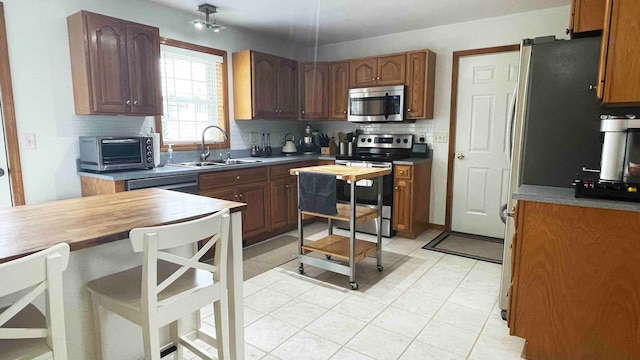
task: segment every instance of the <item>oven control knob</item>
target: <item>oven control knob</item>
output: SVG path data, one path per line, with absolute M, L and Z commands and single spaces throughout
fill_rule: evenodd
M 152 163 L 153 161 L 152 157 L 148 157 L 147 160 L 148 163 Z
M 372 140 L 370 137 L 368 140 L 367 138 L 367 142 L 370 142 L 368 143 L 372 142 Z
M 407 144 L 405 143 L 408 143 L 408 139 L 405 139 L 404 138 L 403 143 Z
M 149 150 L 147 153 L 148 156 L 151 156 L 152 154 L 151 150 L 150 152 Z
M 365 142 L 365 138 L 363 138 L 362 137 L 361 142 Z
M 152 149 L 151 145 L 149 145 L 146 147 L 148 151 L 151 151 Z
M 401 141 L 402 140 L 398 138 L 397 140 L 396 138 L 396 143 L 400 143 Z
M 150 139 L 146 139 L 146 144 L 151 144 L 152 142 L 152 140 Z

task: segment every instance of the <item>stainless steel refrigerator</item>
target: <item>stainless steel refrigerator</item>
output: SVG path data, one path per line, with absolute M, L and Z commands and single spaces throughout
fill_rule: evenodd
M 583 167 L 599 169 L 601 146 L 599 126 L 601 114 L 620 114 L 635 113 L 638 109 L 601 107 L 596 97 L 596 88 L 601 37 L 596 37 L 568 40 L 557 40 L 553 37 L 524 39 L 521 45 L 518 84 L 510 123 L 511 133 L 511 162 L 509 192 L 506 208 L 509 214 L 515 205 L 512 195 L 521 184 L 572 188 L 573 180 Z M 506 224 L 500 298 L 500 309 L 507 310 L 507 293 L 511 280 L 511 245 L 515 229 L 513 217 L 506 217 Z

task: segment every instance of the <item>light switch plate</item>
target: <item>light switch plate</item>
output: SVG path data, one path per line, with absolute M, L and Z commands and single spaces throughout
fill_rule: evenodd
M 23 143 L 24 149 L 29 150 L 35 150 L 36 148 L 36 143 L 35 134 L 33 133 L 23 133 Z
M 250 135 L 250 142 L 254 144 L 257 144 L 259 141 L 259 134 L 256 132 L 251 132 Z
M 426 141 L 426 134 L 425 132 L 421 132 L 419 133 L 418 134 L 418 141 L 416 142 L 421 143 L 425 143 Z
M 436 143 L 446 143 L 448 140 L 448 132 L 434 132 L 433 135 L 433 142 Z

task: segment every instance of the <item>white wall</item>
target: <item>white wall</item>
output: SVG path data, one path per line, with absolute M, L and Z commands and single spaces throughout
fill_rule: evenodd
M 449 132 L 450 112 L 452 61 L 452 53 L 456 51 L 515 44 L 519 44 L 521 39 L 540 36 L 553 35 L 559 38 L 566 38 L 565 31 L 569 24 L 570 8 L 566 6 L 555 8 L 438 27 L 322 46 L 318 49 L 317 56 L 318 61 L 330 61 L 377 55 L 425 48 L 429 48 L 437 54 L 434 119 L 417 121 L 413 124 L 397 125 L 380 124 L 359 126 L 366 132 L 414 133 L 427 132 L 426 139 L 433 151 L 431 201 L 430 222 L 436 224 L 444 224 L 445 211 L 448 143 L 432 143 L 432 132 Z M 337 131 L 353 130 L 357 125 L 345 123 L 316 123 L 323 131 L 331 134 Z M 313 49 L 308 49 L 306 59 L 314 59 Z
M 231 75 L 231 53 L 249 48 L 290 58 L 298 58 L 302 47 L 287 41 L 266 37 L 260 34 L 229 28 L 218 34 L 206 31 L 198 31 L 189 23 L 197 15 L 182 12 L 155 4 L 145 0 L 3 0 L 5 12 L 18 133 L 20 139 L 21 157 L 26 203 L 33 203 L 81 196 L 79 178 L 76 174 L 75 160 L 78 156 L 77 137 L 81 135 L 146 133 L 153 124 L 152 117 L 96 116 L 76 116 L 74 111 L 66 17 L 80 10 L 84 10 L 159 27 L 161 36 L 208 46 L 228 51 L 229 73 Z M 271 131 L 275 147 L 292 125 L 269 122 L 244 122 L 238 125 L 233 118 L 233 102 L 231 97 L 229 102 L 230 110 L 231 144 L 233 149 L 249 147 L 248 131 Z M 35 133 L 37 150 L 26 150 L 21 137 L 22 133 Z M 229 92 L 232 97 L 232 85 L 230 81 Z

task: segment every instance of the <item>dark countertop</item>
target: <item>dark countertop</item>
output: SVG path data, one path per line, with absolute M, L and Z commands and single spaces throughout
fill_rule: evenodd
M 257 160 L 261 162 L 250 164 L 243 164 L 219 166 L 213 166 L 200 168 L 167 164 L 161 167 L 150 169 L 99 173 L 87 171 L 78 171 L 77 174 L 81 176 L 101 179 L 111 181 L 122 181 L 185 174 L 194 174 L 219 171 L 242 169 L 309 160 L 327 160 L 334 161 L 336 156 L 328 155 L 320 155 L 315 154 L 309 155 L 282 156 L 263 158 L 265 157 L 247 157 L 238 159 Z M 394 161 L 393 165 L 412 165 L 433 160 L 430 158 L 408 158 L 400 160 Z
M 256 160 L 260 161 L 259 163 L 218 166 L 213 166 L 202 168 L 184 166 L 180 166 L 168 164 L 161 167 L 145 170 L 137 170 L 99 173 L 84 171 L 76 172 L 80 176 L 89 177 L 112 181 L 118 181 L 149 178 L 183 174 L 193 174 L 229 170 L 233 170 L 272 165 L 284 163 L 321 159 L 324 160 L 334 160 L 334 158 L 316 155 L 301 155 L 264 158 L 249 157 L 239 159 Z
M 617 210 L 640 212 L 640 203 L 622 201 L 582 198 L 576 198 L 574 188 L 565 188 L 529 185 L 521 185 L 513 195 L 514 199 L 518 200 L 538 202 L 577 206 Z

